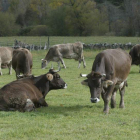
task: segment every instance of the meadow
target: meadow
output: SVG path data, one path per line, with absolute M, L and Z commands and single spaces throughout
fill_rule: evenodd
M 63 80 L 67 83 L 68 87 L 67 89 L 54 90 L 50 91 L 46 97 L 46 100 L 49 106 L 50 107 L 45 107 L 39 108 L 32 112 L 26 112 L 22 113 L 17 111 L 15 112 L 8 112 L 0 111 L 0 140 L 7 140 L 11 139 L 16 140 L 22 139 L 29 140 L 27 139 L 34 140 L 85 140 L 85 139 L 90 140 L 129 140 L 131 139 L 136 140 L 140 140 L 140 103 L 140 75 L 138 66 L 132 66 L 130 73 L 128 77 L 128 86 L 125 93 L 124 99 L 125 105 L 124 109 L 119 108 L 120 95 L 117 92 L 116 101 L 116 108 L 110 110 L 109 114 L 105 115 L 103 112 L 103 100 L 96 104 L 92 104 L 90 101 L 90 93 L 89 88 L 81 85 L 81 81 L 85 78 L 80 78 L 80 73 L 89 73 L 91 69 L 95 57 L 101 50 L 96 51 L 92 50 L 84 50 L 84 54 L 87 67 L 83 69 L 83 64 L 78 70 L 78 61 L 72 60 L 64 59 L 67 69 L 62 68 L 59 73 Z M 133 37 L 129 38 L 125 37 L 70 37 L 65 38 L 65 42 L 71 42 L 80 41 L 85 43 L 84 40 L 88 43 L 104 42 L 113 43 L 115 42 L 126 43 L 130 42 L 135 43 L 139 43 L 137 37 Z M 41 51 L 32 51 L 33 57 L 33 66 L 32 73 L 36 76 L 47 73 L 51 67 L 51 62 L 46 69 L 41 69 L 41 59 L 45 57 L 47 50 L 43 50 Z M 14 69 L 12 75 L 8 75 L 8 69 L 2 69 L 3 74 L 0 78 L 0 87 L 16 79 Z M 40 37 L 0 37 L 0 42 L 8 41 L 12 41 L 16 38 L 22 41 L 26 39 L 26 42 L 28 39 L 32 43 L 39 41 Z M 52 43 L 63 43 L 65 37 L 52 37 L 55 41 Z M 57 65 L 54 61 L 53 64 L 54 68 L 57 69 Z M 48 38 L 41 37 L 44 42 Z M 96 42 L 94 39 L 96 38 Z

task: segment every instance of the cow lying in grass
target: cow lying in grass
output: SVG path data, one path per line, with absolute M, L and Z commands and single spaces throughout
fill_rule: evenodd
M 61 79 L 59 74 L 56 72 L 59 72 L 52 69 L 50 69 L 48 73 L 37 77 L 32 76 L 30 77 L 20 79 L 12 82 L 6 85 L 0 89 L 0 110 L 3 111 L 15 111 L 17 110 L 22 112 L 27 111 L 31 111 L 41 106 L 45 106 L 47 107 L 48 105 L 45 100 L 45 97 L 50 90 L 59 89 L 63 89 L 67 88 L 67 86 L 65 82 Z

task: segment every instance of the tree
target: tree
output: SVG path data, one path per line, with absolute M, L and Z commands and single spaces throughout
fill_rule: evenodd
M 7 36 L 16 35 L 19 30 L 19 25 L 18 27 L 15 23 L 15 19 L 13 15 L 8 13 L 0 13 L 0 36 Z

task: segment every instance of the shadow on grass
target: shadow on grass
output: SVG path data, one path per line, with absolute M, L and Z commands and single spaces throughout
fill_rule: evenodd
M 44 116 L 46 114 L 55 115 L 53 116 L 57 115 L 61 115 L 68 116 L 74 113 L 76 114 L 80 112 L 82 109 L 83 113 L 85 111 L 93 112 L 97 110 L 98 109 L 102 109 L 103 107 L 104 106 L 97 104 L 99 105 L 95 105 L 91 104 L 93 105 L 83 105 L 67 106 L 56 106 L 42 107 L 35 110 L 37 111 L 31 112 L 29 113 L 36 115 L 34 116 L 38 115 L 42 115 Z

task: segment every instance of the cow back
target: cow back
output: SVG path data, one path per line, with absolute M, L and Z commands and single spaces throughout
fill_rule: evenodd
M 7 47 L 0 47 L 0 62 L 3 64 L 9 63 L 12 59 L 13 53 L 13 48 Z

